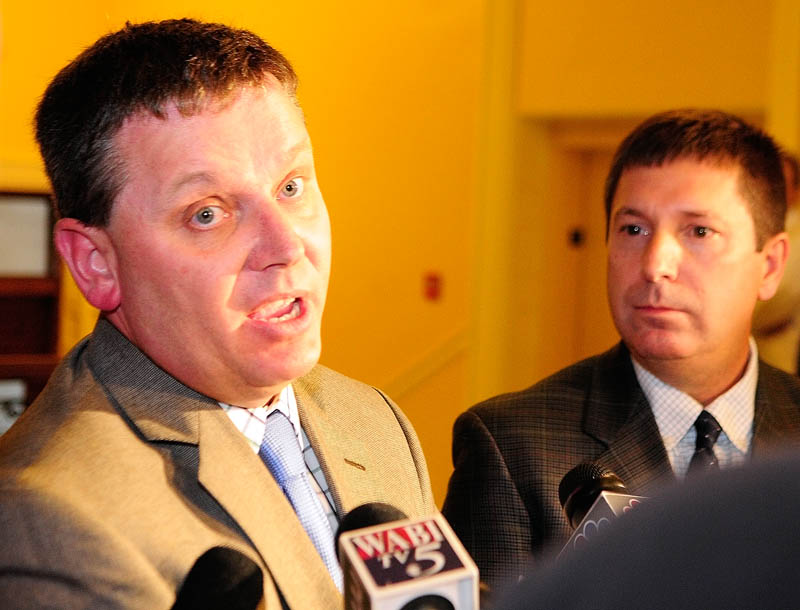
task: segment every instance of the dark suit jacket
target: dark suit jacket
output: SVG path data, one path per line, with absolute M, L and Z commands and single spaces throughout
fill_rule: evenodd
M 211 547 L 226 546 L 244 554 L 263 570 L 264 608 L 338 608 L 343 602 L 320 558 L 274 479 L 216 402 L 189 389 L 160 369 L 107 322 L 101 319 L 91 337 L 78 345 L 60 364 L 40 397 L 0 440 L 0 607 L 59 607 L 170 608 L 181 583 L 197 558 Z M 318 366 L 293 384 L 302 423 L 321 463 L 340 515 L 367 501 L 392 503 L 411 516 L 435 511 L 423 454 L 410 423 L 381 392 Z
M 632 495 L 651 495 L 660 487 L 675 480 L 653 413 L 636 379 L 629 353 L 622 343 L 606 353 L 581 361 L 522 391 L 498 396 L 475 406 L 459 417 L 454 426 L 453 457 L 455 467 L 442 511 L 476 561 L 483 580 L 493 586 L 521 575 L 532 558 L 562 547 L 572 532 L 558 501 L 558 485 L 565 474 L 579 462 L 590 461 L 606 465 L 622 479 Z M 760 362 L 756 398 L 752 455 L 761 456 L 769 448 L 800 440 L 800 380 Z

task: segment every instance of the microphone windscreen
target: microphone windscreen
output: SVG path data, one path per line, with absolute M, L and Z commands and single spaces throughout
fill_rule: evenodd
M 222 608 L 229 610 L 253 610 L 257 607 L 263 596 L 263 574 L 258 565 L 241 552 L 226 547 L 216 546 L 203 553 L 196 561 L 188 573 L 179 591 L 172 610 L 208 610 Z
M 607 467 L 594 463 L 581 463 L 569 471 L 563 478 L 559 485 L 559 499 L 569 522 L 573 528 L 580 523 L 599 495 L 604 491 L 625 494 L 627 490 L 621 479 Z
M 377 502 L 373 502 L 360 505 L 346 514 L 341 520 L 335 536 L 334 544 L 338 554 L 340 535 L 346 532 L 400 520 L 407 518 L 407 515 L 397 508 L 389 504 Z

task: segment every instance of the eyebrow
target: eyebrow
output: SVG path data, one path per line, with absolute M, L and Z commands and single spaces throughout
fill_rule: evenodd
M 646 214 L 635 208 L 627 206 L 621 208 L 615 212 L 612 217 L 617 218 L 621 216 L 632 216 L 638 218 L 647 218 Z M 680 210 L 680 214 L 685 217 L 696 219 L 713 218 L 716 216 L 712 213 L 707 211 Z
M 161 207 L 167 210 L 172 210 L 175 203 L 185 196 L 184 190 L 191 192 L 189 189 L 206 185 L 212 185 L 215 181 L 213 174 L 205 170 L 198 170 L 183 175 L 165 189 Z
M 212 173 L 205 171 L 196 171 L 183 176 L 176 182 L 170 186 L 168 193 L 169 198 L 173 197 L 175 194 L 188 185 L 213 182 Z
M 181 190 L 188 186 L 196 184 L 209 184 L 215 181 L 214 174 L 204 170 L 187 173 L 170 186 L 167 192 L 167 198 L 171 199 Z M 303 153 L 312 151 L 310 139 L 307 137 L 302 139 L 286 151 L 285 157 L 289 160 L 288 165 Z

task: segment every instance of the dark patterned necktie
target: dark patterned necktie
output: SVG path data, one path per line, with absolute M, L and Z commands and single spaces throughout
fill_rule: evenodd
M 713 451 L 713 447 L 718 438 L 721 431 L 721 427 L 715 418 L 707 411 L 703 409 L 694 424 L 697 432 L 696 447 L 689 466 L 688 473 L 691 477 L 699 473 L 718 470 L 719 466 Z

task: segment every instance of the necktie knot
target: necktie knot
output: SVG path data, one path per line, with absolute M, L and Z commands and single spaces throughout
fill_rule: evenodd
M 718 462 L 713 451 L 713 447 L 717 440 L 721 432 L 721 427 L 715 418 L 708 411 L 703 410 L 697 418 L 694 424 L 696 431 L 696 447 L 689 466 L 688 474 L 693 475 L 698 473 L 711 471 L 719 468 Z
M 264 435 L 259 453 L 280 486 L 284 488 L 290 479 L 300 476 L 305 476 L 306 466 L 292 424 L 284 414 L 279 411 L 275 411 L 267 419 Z
M 696 445 L 696 449 L 707 448 L 712 448 L 719 436 L 721 431 L 721 427 L 715 418 L 708 411 L 703 410 L 697 418 L 694 425 L 697 432 Z

